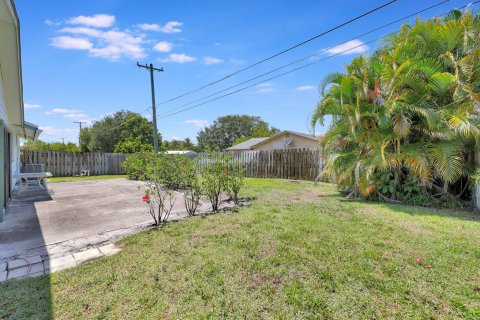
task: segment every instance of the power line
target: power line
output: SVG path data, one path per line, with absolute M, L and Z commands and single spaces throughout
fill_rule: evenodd
M 319 60 L 309 63 L 288 71 L 253 84 L 228 93 L 212 99 L 206 101 L 187 108 L 185 108 L 180 110 L 158 118 L 159 120 L 180 113 L 200 106 L 205 104 L 228 96 L 237 93 L 266 82 L 280 77 L 310 66 L 341 54 L 355 49 L 374 42 L 383 38 L 384 36 L 372 40 L 339 52 L 331 55 Z
M 212 82 L 211 82 L 191 91 L 182 94 L 167 100 L 161 102 L 156 106 L 163 104 L 173 101 L 196 92 L 220 82 L 225 80 L 233 76 L 267 61 L 275 58 L 290 51 L 314 40 L 325 35 L 343 27 L 351 23 L 375 12 L 383 8 L 388 6 L 397 1 L 398 0 L 392 0 L 381 5 L 362 14 L 333 27 L 310 38 L 294 45 L 290 47 L 252 64 Z
M 389 5 L 397 1 L 398 0 L 393 0 L 386 3 L 371 10 L 360 15 L 345 22 L 304 41 L 295 45 L 275 54 L 244 68 L 226 76 L 223 78 L 205 85 L 200 88 L 194 90 L 168 100 L 160 102 L 156 106 L 178 99 L 182 97 L 198 91 L 229 78 L 237 74 L 269 60 L 294 49 L 298 47 L 314 40 L 333 31 L 364 17 Z M 105 133 L 115 129 L 127 123 L 128 120 L 104 132 Z M 140 113 L 141 114 L 148 111 L 149 107 Z M 159 117 L 155 117 L 156 119 Z M 445 1 L 451 1 L 447 0 Z
M 157 119 L 162 119 L 191 109 L 219 99 L 228 96 L 255 86 L 259 84 L 282 76 L 304 68 L 354 49 L 358 47 L 354 47 L 344 51 L 324 58 L 314 62 L 289 71 L 246 87 L 210 100 L 206 101 L 203 103 L 187 108 L 183 109 L 178 112 L 167 114 L 174 110 L 182 107 L 205 99 L 243 84 L 254 80 L 265 75 L 269 74 L 294 64 L 305 60 L 319 54 L 320 53 L 316 53 L 304 58 L 300 59 L 276 69 L 238 84 L 215 93 L 172 109 L 158 116 Z M 428 10 L 450 1 L 451 0 L 446 0 L 421 10 L 382 26 L 371 30 L 363 34 L 356 37 L 355 38 L 361 37 L 388 26 Z M 129 119 L 118 125 L 103 132 L 104 133 L 109 132 L 128 123 Z M 480 0 L 478 0 L 458 8 L 460 10 L 480 2 Z M 147 108 L 139 113 L 141 115 L 149 110 L 151 108 Z M 364 45 L 382 38 L 384 36 L 363 44 Z M 324 49 L 327 50 L 339 45 L 337 45 Z M 446 13 L 439 15 L 438 16 L 444 15 Z M 349 40 L 345 42 L 351 41 Z
M 321 59 L 301 66 L 277 75 L 263 80 L 250 85 L 217 97 L 194 105 L 190 107 L 182 109 L 178 111 L 167 114 L 158 118 L 160 120 L 191 109 L 196 108 L 203 105 L 248 89 L 256 86 L 260 84 L 286 75 L 313 65 L 342 54 L 355 49 L 363 46 L 377 41 L 383 38 L 388 35 L 385 35 L 369 41 L 336 53 L 328 56 Z M 462 9 L 473 5 L 480 2 L 480 0 L 478 0 L 458 8 L 458 9 Z M 395 34 L 399 31 L 391 33 L 391 34 Z M 437 15 L 439 16 L 446 15 L 445 14 Z M 205 97 L 199 100 L 205 99 Z M 288 64 L 290 65 L 294 63 Z M 251 80 L 245 82 L 249 82 Z M 235 87 L 239 85 L 233 86 Z
M 189 105 L 193 104 L 216 95 L 232 89 L 257 79 L 285 68 L 298 63 L 309 59 L 329 50 L 333 48 L 347 43 L 351 41 L 362 37 L 389 26 L 417 15 L 424 12 L 432 9 L 446 3 L 451 0 L 444 0 L 421 10 L 420 10 L 391 22 L 361 34 L 341 43 L 323 49 L 315 53 L 299 59 L 267 72 L 244 81 L 214 93 L 198 99 L 194 100 L 171 109 L 162 113 L 159 116 L 165 115 Z

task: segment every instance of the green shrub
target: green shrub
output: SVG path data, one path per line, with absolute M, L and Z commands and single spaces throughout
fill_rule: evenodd
M 166 222 L 170 214 L 176 199 L 173 190 L 169 186 L 172 182 L 172 178 L 175 174 L 170 172 L 172 166 L 170 158 L 163 154 L 154 154 L 149 157 L 146 164 L 142 169 L 144 170 L 145 182 L 146 188 L 143 200 L 148 205 L 150 214 L 154 220 L 155 226 Z
M 231 156 L 227 157 L 228 163 L 228 169 L 224 182 L 224 189 L 227 194 L 234 202 L 237 206 L 239 204 L 239 200 L 238 196 L 240 189 L 244 186 L 245 165 L 240 162 L 240 161 L 236 159 Z
M 189 216 L 194 216 L 198 206 L 202 195 L 202 190 L 196 164 L 194 159 L 191 159 L 186 156 L 182 156 L 178 158 L 176 163 L 179 168 L 178 173 L 178 183 L 183 191 L 183 196 L 184 200 L 185 208 Z
M 182 190 L 186 212 L 191 216 L 195 215 L 202 195 L 206 196 L 211 203 L 212 211 L 218 211 L 221 201 L 221 193 L 225 193 L 238 205 L 239 201 L 238 194 L 244 183 L 244 177 L 245 167 L 230 154 L 208 152 L 204 163 L 200 165 L 197 159 L 191 159 L 184 155 L 169 155 L 161 153 L 145 152 L 129 155 L 124 164 L 125 170 L 131 179 L 144 180 L 147 188 L 143 200 L 148 204 L 150 213 L 156 225 L 165 222 L 171 212 L 175 199 L 173 190 Z
M 142 153 L 137 153 L 129 155 L 127 157 L 123 163 L 124 169 L 126 174 L 128 175 L 129 179 L 140 180 L 146 180 L 146 169 L 148 164 L 152 161 L 156 154 L 153 152 L 140 152 Z
M 201 172 L 200 182 L 203 194 L 208 198 L 210 202 L 212 207 L 212 211 L 218 211 L 221 199 L 221 192 L 224 191 L 225 182 L 227 178 L 228 170 L 229 156 L 222 153 L 215 153 L 210 151 L 206 153 L 207 160 L 207 164 L 203 165 Z

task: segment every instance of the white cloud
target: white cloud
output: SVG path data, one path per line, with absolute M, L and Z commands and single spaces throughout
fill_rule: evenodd
M 102 33 L 102 31 L 93 28 L 85 27 L 67 27 L 60 29 L 59 32 L 72 34 L 79 35 L 84 35 L 94 37 L 99 37 Z
M 144 41 L 142 37 L 133 36 L 129 31 L 123 31 L 113 30 L 103 31 L 91 28 L 83 27 L 67 27 L 60 30 L 60 32 L 83 36 L 85 37 L 75 37 L 65 36 L 57 37 L 52 39 L 52 45 L 64 49 L 69 49 L 86 50 L 92 56 L 102 58 L 113 61 L 119 60 L 123 58 L 136 59 L 144 58 L 146 54 L 142 45 Z
M 256 91 L 258 93 L 270 93 L 275 91 L 275 89 L 271 88 L 263 88 Z
M 161 52 L 169 52 L 171 51 L 173 46 L 171 42 L 163 41 L 159 42 L 152 48 L 156 51 Z
M 51 45 L 55 47 L 63 49 L 84 50 L 90 50 L 93 46 L 93 44 L 89 41 L 85 39 L 81 38 L 77 38 L 68 36 L 61 36 L 59 37 L 55 37 L 51 39 Z
M 192 62 L 196 60 L 197 60 L 197 58 L 190 56 L 187 55 L 183 53 L 180 54 L 170 54 L 167 58 L 162 61 L 166 62 L 183 63 L 185 63 Z
M 89 116 L 87 114 L 81 113 L 69 113 L 62 116 L 65 118 L 75 120 L 84 120 L 88 118 Z
M 194 126 L 199 128 L 203 128 L 207 126 L 210 123 L 206 120 L 187 120 L 183 122 L 186 124 L 190 124 Z
M 41 108 L 41 105 L 33 103 L 24 103 L 24 108 L 27 109 L 36 109 Z
M 73 135 L 78 134 L 78 129 L 68 128 L 57 128 L 50 126 L 41 126 L 38 128 L 44 132 L 42 134 L 59 136 L 64 135 Z
M 304 86 L 299 86 L 295 88 L 295 91 L 311 91 L 315 90 L 315 86 L 311 85 L 302 85 Z
M 124 58 L 137 59 L 146 57 L 146 54 L 142 46 L 143 40 L 141 37 L 136 37 L 126 32 L 111 30 L 102 33 L 101 37 L 101 42 L 107 45 L 103 47 L 95 47 L 90 49 L 89 52 L 92 56 L 103 58 L 110 60 L 118 60 Z
M 145 23 L 141 24 L 138 24 L 137 27 L 144 31 L 160 31 L 158 30 L 162 27 L 160 25 L 156 24 L 150 24 Z
M 273 89 L 273 84 L 268 82 L 264 82 L 266 83 L 261 83 L 255 86 L 258 88 L 260 88 L 255 92 L 260 93 L 270 93 L 275 91 L 274 87 Z
M 80 110 L 73 109 L 61 108 L 55 108 L 49 111 L 45 112 L 45 115 L 56 115 L 63 114 L 76 113 L 83 112 Z
M 156 31 L 166 33 L 179 33 L 183 30 L 177 27 L 182 27 L 183 23 L 178 21 L 169 21 L 171 22 L 167 22 L 164 26 L 157 24 L 149 24 L 145 23 L 137 25 L 141 30 L 146 31 Z
M 100 14 L 96 14 L 92 16 L 79 16 L 68 19 L 68 23 L 71 24 L 78 25 L 82 25 L 99 28 L 104 28 L 111 27 L 115 22 L 115 17 L 112 15 Z
M 329 49 L 324 51 L 330 54 L 337 54 L 346 55 L 358 53 L 362 53 L 368 50 L 368 46 L 363 43 L 362 41 L 358 40 L 351 40 L 335 47 Z
M 203 58 L 203 62 L 207 65 L 217 64 L 223 62 L 223 60 L 219 58 L 211 57 L 207 56 Z
M 48 19 L 44 20 L 45 21 L 43 22 L 47 25 L 52 27 L 61 25 L 61 21 Z

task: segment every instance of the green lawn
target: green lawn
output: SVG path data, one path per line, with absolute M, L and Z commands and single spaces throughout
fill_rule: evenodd
M 112 179 L 117 178 L 127 178 L 127 175 L 96 175 L 98 176 L 94 176 L 74 177 L 53 177 L 48 179 L 48 182 L 58 182 L 73 181 L 94 180 Z
M 124 249 L 117 255 L 44 277 L 0 284 L 0 318 L 113 319 L 391 319 L 480 319 L 480 293 L 473 290 L 480 285 L 480 220 L 474 213 L 445 211 L 415 207 L 347 201 L 338 196 L 332 185 L 278 180 L 249 179 L 242 196 L 257 197 L 252 205 L 240 210 L 184 220 L 128 237 L 120 242 Z M 424 258 L 424 265 L 417 264 L 418 258 Z

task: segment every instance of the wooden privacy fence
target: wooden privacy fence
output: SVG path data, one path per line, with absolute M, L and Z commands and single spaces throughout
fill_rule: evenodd
M 289 149 L 285 150 L 248 151 L 233 153 L 233 155 L 241 164 L 245 165 L 245 176 L 256 178 L 276 178 L 302 180 L 315 180 L 325 167 L 325 162 L 319 150 L 305 149 Z M 208 163 L 216 160 L 208 158 L 206 154 L 201 154 L 198 162 L 202 165 L 208 165 Z
M 245 166 L 245 176 L 256 178 L 277 178 L 303 180 L 315 180 L 325 167 L 325 163 L 320 151 L 308 149 L 289 149 L 285 150 L 251 151 L 232 153 L 239 162 Z M 89 170 L 90 175 L 115 174 L 124 174 L 123 162 L 128 154 L 84 152 L 86 153 L 72 152 L 38 151 L 27 151 L 23 150 L 21 157 L 22 166 L 26 164 L 44 164 L 46 171 L 51 172 L 53 176 L 72 176 L 79 175 L 82 170 Z M 199 165 L 207 165 L 216 159 L 209 158 L 204 154 L 199 154 L 197 157 Z
M 117 174 L 124 174 L 123 163 L 126 157 L 126 154 L 114 153 L 80 152 L 67 152 L 45 151 L 29 151 L 23 150 L 21 157 L 22 167 L 26 164 L 44 164 L 45 171 L 51 172 L 53 176 L 72 176 L 79 175 L 82 170 L 89 170 L 90 175 Z

